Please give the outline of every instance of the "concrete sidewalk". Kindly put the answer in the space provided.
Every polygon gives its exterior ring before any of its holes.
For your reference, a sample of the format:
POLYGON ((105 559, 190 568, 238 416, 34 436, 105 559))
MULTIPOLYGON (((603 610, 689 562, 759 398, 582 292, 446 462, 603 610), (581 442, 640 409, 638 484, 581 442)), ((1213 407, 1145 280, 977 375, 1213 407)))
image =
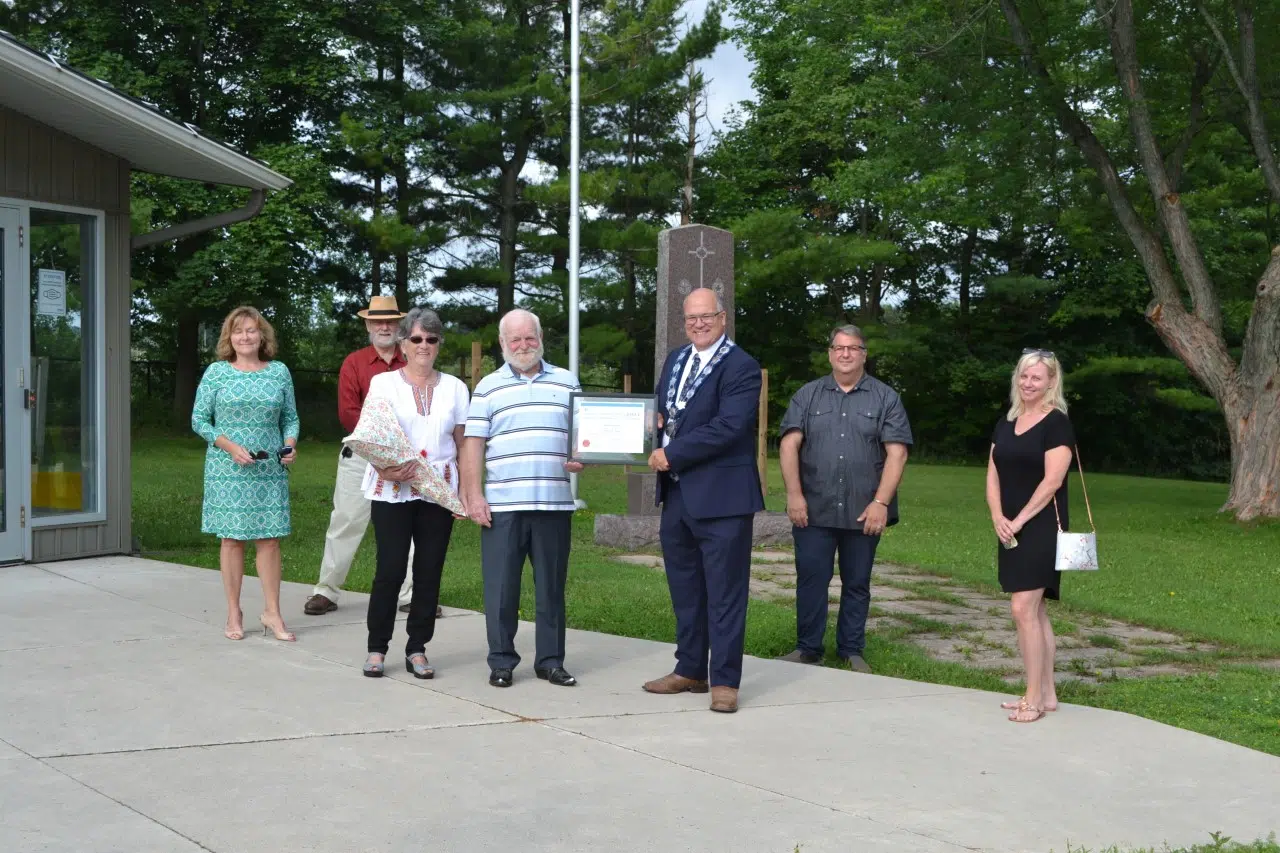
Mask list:
MULTIPOLYGON (((437 678, 418 682, 396 665, 404 633, 398 627, 386 679, 363 679, 365 596, 347 595, 336 613, 304 618, 300 609, 309 587, 286 584, 284 614, 300 640, 287 645, 252 634, 239 644, 222 639, 222 595, 218 573, 143 560, 114 558, 0 569, 0 851, 267 853, 271 851, 773 851, 1062 851, 1071 846, 1191 844, 1218 830, 1245 841, 1280 828, 1280 759, 1128 715, 1068 705, 1032 726, 1008 723, 995 694, 749 658, 738 715, 711 714, 706 696, 651 697, 640 683, 672 669, 671 645, 570 631, 568 664, 581 686, 557 689, 532 677, 532 626, 522 626, 516 684, 505 691, 487 686, 483 617, 450 609, 428 650, 437 678)), ((255 625, 261 598, 252 577, 243 591, 247 629, 255 625)))

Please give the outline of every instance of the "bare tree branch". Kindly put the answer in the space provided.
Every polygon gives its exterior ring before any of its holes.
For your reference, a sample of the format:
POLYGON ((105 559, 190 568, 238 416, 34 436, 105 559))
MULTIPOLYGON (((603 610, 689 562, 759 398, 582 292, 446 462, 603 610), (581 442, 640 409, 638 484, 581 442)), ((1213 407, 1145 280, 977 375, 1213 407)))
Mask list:
POLYGON ((1224 53, 1228 69, 1246 105, 1248 136, 1261 166, 1268 190, 1274 202, 1280 202, 1280 172, 1273 154, 1262 110, 1260 89, 1257 78, 1256 51, 1252 10, 1246 4, 1245 0, 1236 0, 1237 23, 1239 32, 1241 60, 1238 67, 1223 33, 1203 3, 1197 7, 1224 53))
POLYGON ((1180 184, 1185 158, 1193 141, 1202 128, 1202 116, 1204 112, 1204 91, 1212 79, 1218 63, 1201 54, 1195 57, 1195 68, 1191 85, 1191 95, 1187 125, 1171 155, 1167 166, 1172 187, 1176 192, 1180 184))

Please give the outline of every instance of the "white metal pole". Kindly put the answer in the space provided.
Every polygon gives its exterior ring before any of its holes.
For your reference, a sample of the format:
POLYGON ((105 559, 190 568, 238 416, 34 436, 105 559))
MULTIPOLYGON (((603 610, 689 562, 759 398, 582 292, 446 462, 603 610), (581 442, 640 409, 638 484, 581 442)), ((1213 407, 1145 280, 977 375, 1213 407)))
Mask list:
MULTIPOLYGON (((570 79, 570 103, 569 202, 569 242, 568 263, 569 285, 568 304, 569 316, 569 370, 576 376, 579 371, 579 266, 580 244, 579 221, 579 146, 580 124, 580 0, 571 0, 570 79)), ((585 503, 578 498, 578 477, 571 474, 571 489, 578 507, 585 507, 585 503)))

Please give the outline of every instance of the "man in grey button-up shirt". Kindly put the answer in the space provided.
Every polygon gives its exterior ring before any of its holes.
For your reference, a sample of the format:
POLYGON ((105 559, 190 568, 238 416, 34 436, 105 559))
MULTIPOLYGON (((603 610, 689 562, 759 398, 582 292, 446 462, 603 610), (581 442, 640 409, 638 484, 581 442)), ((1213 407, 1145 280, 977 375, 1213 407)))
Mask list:
POLYGON ((829 337, 828 353, 832 374, 804 385, 792 399, 781 425, 780 461, 787 494, 787 512, 793 524, 797 578, 797 648, 783 659, 818 664, 823 658, 829 587, 838 551, 842 589, 837 626, 837 653, 854 671, 871 672, 863 657, 873 561, 881 532, 898 521, 896 495, 912 441, 908 419, 897 392, 865 372, 866 348, 862 332, 854 325, 836 327, 829 337))

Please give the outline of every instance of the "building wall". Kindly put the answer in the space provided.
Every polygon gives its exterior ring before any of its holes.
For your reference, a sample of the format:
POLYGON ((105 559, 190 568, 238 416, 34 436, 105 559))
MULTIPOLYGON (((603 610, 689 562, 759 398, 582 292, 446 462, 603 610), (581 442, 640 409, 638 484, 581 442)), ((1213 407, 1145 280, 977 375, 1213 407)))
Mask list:
POLYGON ((104 554, 128 553, 131 549, 130 398, 129 358, 130 354, 130 170, 127 162, 0 106, 0 196, 38 203, 52 203, 105 211, 105 339, 106 446, 102 449, 106 466, 105 523, 34 528, 32 538, 33 560, 46 561, 104 554))

